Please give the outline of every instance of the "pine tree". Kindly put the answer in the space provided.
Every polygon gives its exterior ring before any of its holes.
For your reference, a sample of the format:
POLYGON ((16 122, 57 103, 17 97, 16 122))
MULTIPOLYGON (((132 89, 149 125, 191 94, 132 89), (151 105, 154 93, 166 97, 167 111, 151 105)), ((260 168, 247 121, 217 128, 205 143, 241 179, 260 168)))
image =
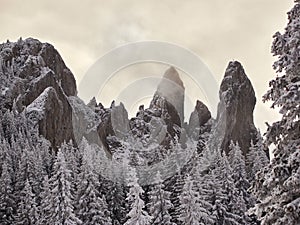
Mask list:
POLYGON ((214 193, 213 188, 215 183, 212 176, 209 174, 205 174, 207 175, 203 175, 194 183, 198 184, 196 188, 197 188, 197 192, 199 196, 198 198, 199 206, 199 218, 200 223, 209 225, 210 224, 214 224, 216 219, 212 214, 213 208, 212 202, 211 199, 214 193))
POLYGON ((232 169, 229 164, 226 154, 221 154, 220 151, 217 151, 215 162, 213 162, 215 167, 212 172, 213 180, 214 178, 213 197, 212 195, 213 203, 213 214, 216 219, 218 225, 219 224, 238 225, 245 224, 244 220, 240 213, 236 211, 238 204, 241 199, 237 189, 235 186, 234 181, 232 177, 232 169))
POLYGON ((52 171, 52 166, 54 162, 55 157, 54 153, 51 152, 50 147, 51 146, 50 142, 43 137, 40 137, 39 143, 38 143, 36 147, 36 151, 37 151, 41 161, 44 173, 50 176, 52 171))
POLYGON ((51 177, 49 181, 51 189, 51 200, 49 203, 50 211, 51 209, 49 220, 49 224, 56 225, 70 225, 81 224, 81 222, 76 216, 74 212, 74 197, 72 180, 71 171, 67 167, 64 154, 63 155, 63 150, 59 149, 56 160, 54 164, 54 173, 52 177, 51 177))
POLYGON ((259 132, 258 132, 256 145, 253 142, 253 140, 251 140, 249 151, 247 155, 247 161, 246 159, 247 164, 246 166, 248 173, 248 177, 247 175, 250 184, 252 183, 255 177, 255 174, 268 164, 270 162, 266 154, 263 149, 263 140, 259 132))
POLYGON ((277 32, 274 36, 274 41, 272 47, 272 53, 279 58, 274 64, 274 68, 277 73, 276 79, 270 82, 270 89, 264 97, 264 101, 273 101, 272 108, 278 107, 282 116, 281 120, 274 123, 268 128, 266 136, 266 144, 272 144, 276 147, 273 151, 274 155, 270 165, 267 166, 256 175, 256 180, 252 188, 259 201, 256 207, 252 211, 256 214, 263 224, 299 224, 300 218, 300 150, 300 106, 300 59, 299 55, 300 41, 300 2, 296 1, 295 5, 288 14, 288 23, 283 34, 277 32))
POLYGON ((3 159, 5 160, 2 163, 2 170, 0 180, 0 224, 7 225, 12 224, 13 222, 13 214, 14 206, 13 191, 11 176, 8 165, 7 164, 7 160, 3 159))
POLYGON ((128 219, 124 225, 147 225, 151 224, 151 221, 152 217, 148 215, 148 213, 144 210, 145 206, 144 202, 141 198, 141 197, 144 192, 144 191, 140 185, 139 185, 137 176, 135 168, 131 168, 129 171, 128 180, 129 181, 128 185, 130 188, 126 199, 130 206, 130 210, 128 214, 127 215, 128 219))
POLYGON ((77 214, 80 220, 82 221, 82 225, 108 225, 112 224, 107 205, 107 203, 104 196, 101 197, 100 193, 98 192, 97 187, 99 187, 97 175, 95 173, 92 168, 84 158, 83 163, 81 167, 80 179, 80 183, 78 186, 78 195, 77 214))
POLYGON ((124 185, 117 182, 113 182, 115 183, 112 183, 109 190, 111 190, 107 193, 107 197, 108 207, 111 214, 112 224, 115 225, 120 225, 124 223, 125 223, 126 212, 125 209, 126 196, 124 192, 125 192, 125 188, 124 185))
POLYGON ((76 185, 80 182, 78 177, 82 159, 82 156, 83 152, 80 152, 78 148, 75 148, 72 141, 68 142, 70 143, 63 143, 61 147, 61 152, 62 150, 65 158, 67 168, 70 172, 72 179, 73 179, 74 189, 77 189, 76 185))
MULTIPOLYGON (((19 196, 25 184, 25 181, 28 180, 32 188, 33 193, 37 196, 39 196, 41 189, 43 178, 46 173, 43 163, 42 157, 40 152, 36 149, 35 150, 35 146, 30 146, 29 140, 25 139, 23 145, 23 147, 20 159, 16 159, 17 162, 18 160, 18 166, 16 169, 16 176, 15 193, 16 201, 20 200, 19 199, 19 196)), ((35 199, 38 201, 39 203, 39 199, 35 199)), ((18 145, 20 144, 15 143, 18 145)))
POLYGON ((214 194, 214 190, 215 182, 211 173, 210 168, 210 162, 208 154, 212 153, 206 149, 201 152, 202 157, 198 158, 198 163, 195 168, 193 173, 193 177, 195 189, 198 195, 199 195, 198 199, 199 207, 199 221, 200 223, 209 225, 210 224, 214 224, 216 218, 212 215, 213 207, 212 202, 213 204, 213 200, 212 198, 214 194))
POLYGON ((170 208, 174 207, 173 206, 170 200, 170 192, 166 191, 162 180, 160 172, 157 172, 157 173, 154 179, 154 185, 149 193, 150 202, 148 203, 149 212, 153 219, 151 223, 157 225, 161 224, 168 225, 172 225, 175 224, 171 222, 171 217, 169 213, 170 208))
POLYGON ((21 193, 21 197, 20 202, 18 206, 17 215, 15 221, 16 224, 23 225, 32 225, 37 223, 39 219, 35 196, 32 192, 32 189, 30 184, 28 180, 26 180, 24 188, 21 193))
POLYGON ((180 200, 181 206, 180 205, 181 213, 179 219, 184 225, 193 225, 208 224, 212 224, 209 222, 211 222, 207 215, 203 215, 203 209, 202 209, 200 204, 199 203, 199 195, 194 189, 194 185, 192 180, 190 176, 187 176, 185 180, 185 184, 184 185, 183 190, 180 196, 180 200))
POLYGON ((247 179, 245 160, 245 158, 242 152, 238 143, 234 143, 232 140, 231 143, 229 147, 230 149, 230 163, 232 170, 232 176, 234 183, 235 187, 237 191, 235 194, 237 195, 238 200, 234 206, 233 204, 233 212, 237 213, 247 221, 251 221, 251 219, 247 216, 243 214, 249 209, 249 208, 253 206, 254 202, 254 199, 248 191, 248 190, 250 186, 249 182, 247 179))
POLYGON ((174 164, 175 165, 175 169, 174 169, 176 172, 171 178, 166 185, 166 190, 170 192, 171 193, 170 198, 171 202, 173 206, 170 210, 170 215, 172 219, 172 222, 176 223, 174 224, 180 223, 179 218, 181 213, 180 206, 180 200, 179 198, 183 188, 184 184, 184 177, 180 168, 180 167, 176 161, 174 164))
POLYGON ((4 137, 9 143, 11 143, 13 135, 17 134, 18 132, 18 131, 15 125, 15 119, 13 113, 8 110, 4 113, 2 121, 2 126, 4 137))
POLYGON ((49 179, 47 175, 44 178, 43 183, 41 188, 42 190, 39 197, 40 197, 41 201, 40 202, 39 209, 40 215, 38 223, 40 225, 50 225, 52 209, 51 207, 53 206, 53 201, 55 198, 55 196, 52 196, 52 194, 50 188, 49 179))

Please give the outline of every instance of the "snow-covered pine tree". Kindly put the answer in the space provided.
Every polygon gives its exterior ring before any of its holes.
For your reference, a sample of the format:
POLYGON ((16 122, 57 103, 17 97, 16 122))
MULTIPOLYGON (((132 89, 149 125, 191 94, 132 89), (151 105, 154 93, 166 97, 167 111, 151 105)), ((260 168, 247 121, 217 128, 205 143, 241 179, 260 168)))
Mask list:
POLYGON ((236 197, 240 200, 233 205, 233 211, 243 217, 245 221, 251 221, 250 217, 248 217, 245 213, 248 209, 254 205, 254 198, 248 191, 248 190, 250 186, 249 182, 247 179, 246 169, 245 158, 237 141, 235 144, 232 140, 229 147, 230 149, 229 155, 230 159, 230 165, 232 170, 232 176, 237 192, 234 194, 238 195, 236 197))
POLYGON ((95 174, 94 170, 90 165, 86 158, 84 158, 80 169, 81 172, 79 176, 80 183, 78 184, 77 205, 77 214, 78 218, 82 221, 82 225, 110 225, 112 224, 109 211, 108 210, 107 203, 104 196, 101 197, 100 193, 97 189, 100 185, 98 180, 98 176, 95 174))
POLYGON ((44 172, 44 174, 50 175, 52 171, 52 167, 54 162, 55 156, 53 152, 51 152, 50 147, 50 142, 43 137, 41 136, 36 146, 36 151, 37 151, 39 156, 41 159, 44 172))
MULTIPOLYGON (((40 194, 43 181, 43 177, 47 174, 46 169, 44 162, 44 159, 41 157, 45 156, 41 154, 44 153, 38 149, 34 146, 32 151, 29 152, 29 159, 34 163, 32 164, 30 163, 29 165, 31 166, 30 170, 32 170, 31 174, 28 179, 31 184, 33 192, 36 196, 39 196, 40 194)), ((37 199, 38 203, 40 199, 37 199)), ((46 149, 44 150, 48 150, 50 149, 46 149)))
POLYGON ((215 223, 216 219, 212 214, 213 209, 212 200, 211 202, 214 193, 213 188, 215 183, 211 174, 207 174, 203 175, 202 173, 202 175, 199 179, 195 180, 195 184, 199 198, 198 196, 199 208, 199 218, 200 223, 207 225, 215 223))
POLYGON ((123 184, 117 182, 113 182, 110 187, 109 191, 107 194, 107 196, 108 208, 111 214, 112 224, 115 225, 120 225, 124 223, 125 223, 125 219, 126 215, 125 207, 126 199, 125 188, 123 184))
POLYGON ((296 0, 294 6, 288 13, 288 23, 283 34, 278 32, 274 35, 274 39, 272 47, 272 53, 279 58, 273 66, 277 73, 277 77, 269 83, 270 89, 264 97, 264 101, 273 101, 272 108, 278 107, 282 116, 281 120, 274 123, 267 129, 266 140, 267 145, 272 144, 276 147, 273 151, 274 157, 269 165, 259 172, 256 176, 256 181, 252 189, 259 200, 259 202, 253 210, 264 225, 271 224, 300 224, 300 218, 300 134, 300 56, 299 52, 300 46, 300 1, 296 0))
POLYGON ((128 219, 124 225, 150 225, 151 223, 152 217, 144 210, 145 206, 144 202, 141 198, 144 192, 144 191, 140 185, 139 186, 136 170, 135 168, 130 168, 129 171, 128 178, 129 184, 128 182, 129 190, 126 200, 130 206, 130 210, 127 216, 128 219))
POLYGON ((49 204, 50 209, 49 224, 54 225, 72 225, 81 224, 81 222, 76 216, 74 210, 74 205, 73 180, 71 175, 71 171, 67 168, 67 164, 65 160, 64 151, 59 148, 53 170, 54 170, 53 175, 49 180, 51 192, 51 200, 49 204))
POLYGON ((213 201, 213 216, 216 218, 217 224, 238 225, 245 224, 244 218, 240 214, 240 213, 235 210, 238 206, 241 199, 235 186, 234 181, 232 177, 232 169, 230 166, 226 155, 220 153, 220 149, 216 153, 216 157, 213 163, 215 168, 213 169, 212 174, 214 180, 213 195, 212 197, 213 201))
POLYGON ((170 192, 171 193, 170 198, 171 202, 173 205, 172 210, 171 208, 170 213, 172 220, 172 222, 177 223, 181 222, 178 220, 180 216, 181 213, 180 208, 180 201, 179 197, 182 191, 184 184, 184 177, 182 173, 181 169, 177 162, 174 162, 175 168, 176 173, 173 175, 166 185, 166 190, 170 192))
POLYGON ((253 140, 251 140, 249 151, 246 158, 246 167, 248 180, 251 185, 255 177, 255 174, 264 167, 270 162, 266 154, 263 149, 264 149, 263 144, 263 140, 260 134, 260 132, 258 132, 257 137, 256 144, 253 143, 253 140))
MULTIPOLYGON (((43 178, 39 176, 39 172, 36 168, 38 164, 33 151, 30 146, 28 140, 24 139, 26 140, 23 140, 23 147, 20 159, 15 159, 15 163, 19 164, 16 168, 15 173, 16 173, 15 184, 14 193, 16 201, 21 201, 22 195, 23 190, 27 179, 30 184, 31 188, 34 194, 40 194, 38 193, 37 193, 40 187, 41 182, 38 180, 43 178)), ((22 147, 16 142, 12 142, 12 144, 16 144, 20 149, 22 147)))
POLYGON ((15 125, 15 119, 13 113, 8 110, 4 113, 2 120, 2 126, 4 137, 9 143, 11 143, 11 139, 13 136, 14 135, 18 133, 18 131, 15 125))
POLYGON ((7 225, 13 224, 13 212, 15 205, 14 199, 13 196, 13 191, 11 175, 9 168, 9 166, 6 159, 4 158, 2 162, 1 174, 0 179, 0 224, 7 225))
POLYGON ((72 178, 74 182, 73 183, 74 187, 73 187, 76 191, 77 187, 77 185, 80 181, 78 175, 79 177, 79 172, 81 164, 82 156, 82 152, 80 152, 78 148, 75 148, 72 141, 70 141, 67 143, 64 142, 61 147, 61 152, 62 150, 65 158, 67 168, 70 172, 72 178))
POLYGON ((18 205, 17 214, 15 220, 15 224, 22 225, 31 225, 35 224, 39 221, 39 217, 37 208, 35 195, 32 193, 32 189, 30 184, 28 180, 26 180, 24 188, 21 193, 20 200, 20 201, 18 205))
POLYGON ((148 205, 147 205, 149 213, 152 217, 153 219, 151 224, 158 225, 162 224, 167 225, 175 225, 175 223, 171 222, 171 217, 169 213, 170 208, 174 207, 173 206, 170 200, 170 192, 166 191, 161 176, 159 170, 154 178, 154 185, 151 189, 151 190, 148 194, 150 199, 148 205))
POLYGON ((39 196, 39 197, 41 200, 39 206, 39 220, 37 224, 40 225, 50 225, 50 221, 52 210, 53 202, 51 202, 55 199, 51 192, 50 188, 49 179, 47 175, 44 178, 41 189, 42 190, 39 196))
POLYGON ((180 221, 185 225, 192 225, 209 224, 210 221, 208 217, 201 217, 203 216, 202 212, 203 212, 199 203, 199 194, 194 190, 194 186, 193 181, 189 175, 188 175, 185 180, 185 184, 184 184, 182 192, 179 198, 180 198, 180 204, 181 202, 180 208, 181 212, 179 217, 179 221, 180 221))
POLYGON ((214 193, 213 188, 214 190, 214 185, 215 183, 214 178, 211 174, 210 167, 209 153, 210 155, 211 153, 207 148, 200 152, 201 156, 198 160, 197 165, 195 166, 192 178, 193 178, 194 182, 195 189, 199 196, 198 198, 199 206, 200 206, 199 211, 200 223, 207 224, 207 225, 216 223, 215 222, 215 218, 212 214, 213 206, 212 204, 213 200, 212 198, 214 193))

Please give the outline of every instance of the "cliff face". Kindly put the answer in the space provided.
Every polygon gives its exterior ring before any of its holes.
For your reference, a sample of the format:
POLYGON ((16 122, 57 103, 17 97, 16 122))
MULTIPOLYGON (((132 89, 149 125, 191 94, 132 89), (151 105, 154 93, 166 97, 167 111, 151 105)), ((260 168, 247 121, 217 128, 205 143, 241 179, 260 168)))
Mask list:
POLYGON ((230 62, 225 72, 224 78, 221 84, 219 94, 220 102, 218 106, 217 127, 222 144, 221 147, 227 154, 229 150, 230 141, 238 142, 243 153, 246 154, 249 148, 251 140, 255 140, 256 138, 257 131, 254 125, 253 118, 253 111, 256 103, 256 99, 254 89, 241 64, 236 61, 230 62))
POLYGON ((199 100, 197 100, 196 105, 194 110, 191 114, 189 121, 188 128, 188 132, 189 136, 194 136, 194 138, 198 137, 201 132, 200 133, 200 128, 206 124, 211 118, 211 114, 209 110, 205 104, 199 100))
POLYGON ((16 43, 8 42, 0 45, 0 70, 2 94, 1 99, 1 104, 2 110, 11 109, 14 101, 19 112, 27 108, 27 112, 28 116, 39 125, 40 134, 46 137, 51 143, 54 148, 60 146, 63 141, 74 140, 72 121, 72 109, 68 100, 68 96, 75 96, 77 92, 75 79, 71 71, 67 68, 59 54, 52 45, 30 38, 24 40, 20 40, 16 43))

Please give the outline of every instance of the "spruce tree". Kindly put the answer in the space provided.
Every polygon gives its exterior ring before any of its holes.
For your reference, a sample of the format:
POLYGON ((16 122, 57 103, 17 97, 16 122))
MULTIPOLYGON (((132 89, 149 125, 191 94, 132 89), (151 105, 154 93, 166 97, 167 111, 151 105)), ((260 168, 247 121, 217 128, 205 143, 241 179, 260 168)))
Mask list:
POLYGON ((247 172, 247 176, 250 184, 252 184, 253 181, 255 177, 255 174, 263 168, 270 162, 266 154, 263 149, 263 140, 259 132, 258 132, 256 144, 255 145, 252 139, 251 141, 249 151, 247 155, 246 164, 247 172))
POLYGON ((198 199, 199 207, 199 219, 200 223, 207 224, 207 225, 212 224, 214 224, 216 218, 212 215, 213 207, 213 199, 214 189, 215 183, 214 178, 211 173, 210 167, 210 163, 208 154, 212 153, 206 150, 208 149, 206 149, 201 153, 202 157, 200 157, 197 165, 194 170, 193 177, 195 189, 196 190, 198 195, 199 195, 198 199))
POLYGON ((170 195, 171 193, 165 190, 164 191, 165 187, 162 180, 160 172, 157 172, 157 173, 154 179, 154 185, 149 193, 149 197, 150 199, 148 205, 149 212, 153 219, 152 224, 156 225, 163 224, 167 225, 171 225, 176 224, 171 222, 171 217, 169 213, 169 211, 173 206, 170 200, 170 195))
POLYGON ((206 214, 205 216, 202 214, 203 210, 202 211, 201 206, 199 203, 199 195, 194 189, 194 185, 192 180, 190 176, 187 176, 185 180, 185 184, 184 184, 182 192, 179 198, 180 198, 180 204, 181 202, 180 208, 181 212, 179 217, 179 221, 180 221, 185 225, 199 225, 204 223, 205 222, 210 222, 210 221, 206 214))
POLYGON ((78 184, 77 205, 77 214, 78 218, 82 221, 82 225, 108 225, 112 224, 107 205, 104 195, 102 197, 97 189, 100 185, 98 183, 98 178, 93 169, 85 159, 83 159, 83 163, 81 167, 81 172, 79 176, 81 182, 78 184))
POLYGON ((237 189, 235 186, 233 177, 232 176, 232 169, 229 164, 226 154, 221 154, 220 151, 217 151, 215 160, 213 163, 215 168, 213 169, 212 174, 214 180, 213 195, 212 197, 213 201, 213 215, 216 219, 216 224, 237 225, 245 224, 244 218, 241 214, 241 212, 237 210, 237 207, 243 199, 241 199, 237 189))
POLYGON ((21 193, 21 196, 17 211, 16 220, 15 218, 15 223, 19 225, 33 225, 38 223, 39 217, 37 208, 35 195, 33 194, 31 185, 30 184, 28 180, 26 180, 24 188, 21 193))
POLYGON ((300 2, 295 0, 295 5, 288 13, 288 23, 283 34, 278 32, 274 35, 274 39, 272 47, 272 53, 278 57, 273 66, 277 73, 277 77, 269 83, 270 89, 264 97, 264 101, 272 101, 272 108, 278 107, 282 116, 280 121, 275 122, 268 128, 266 136, 266 144, 275 146, 274 152, 274 157, 269 165, 259 172, 256 177, 256 180, 253 186, 253 190, 259 201, 254 211, 263 224, 299 224, 300 218, 300 142, 300 71, 300 58, 299 54, 300 44, 300 2))
POLYGON ((135 168, 130 168, 129 171, 128 178, 129 184, 128 182, 129 190, 126 200, 130 206, 130 210, 127 216, 128 219, 124 225, 150 225, 151 223, 152 217, 148 215, 148 214, 145 210, 145 206, 144 202, 141 198, 144 193, 144 191, 140 185, 139 185, 137 176, 135 168))
POLYGON ((52 196, 52 194, 50 188, 49 179, 47 175, 44 178, 41 189, 42 190, 39 197, 41 199, 39 207, 39 215, 40 213, 38 224, 41 225, 50 225, 51 218, 51 214, 53 209, 50 207, 53 207, 53 202, 55 198, 55 196, 52 196))
POLYGON ((107 193, 107 197, 108 207, 111 214, 112 224, 115 225, 120 225, 124 223, 125 222, 126 212, 125 208, 126 200, 125 186, 122 184, 117 182, 113 182, 115 183, 112 183, 109 190, 111 190, 107 193))
POLYGON ((70 225, 81 224, 81 222, 76 216, 74 210, 74 195, 73 180, 71 175, 71 171, 67 168, 67 164, 64 157, 63 150, 59 149, 56 160, 54 164, 54 172, 53 176, 49 180, 51 192, 51 200, 49 203, 50 210, 51 210, 49 219, 49 223, 55 225, 70 225))
POLYGON ((13 222, 13 212, 15 205, 14 199, 13 196, 13 189, 11 176, 11 172, 9 169, 9 165, 7 164, 7 160, 4 159, 2 163, 1 173, 0 180, 0 224, 7 225, 12 224, 13 222))
POLYGON ((177 223, 175 224, 180 223, 179 218, 181 213, 180 206, 180 198, 179 198, 182 192, 183 187, 185 182, 184 181, 184 177, 182 173, 181 169, 177 162, 174 163, 176 173, 173 175, 166 185, 166 190, 170 192, 171 193, 170 198, 171 202, 173 205, 173 206, 170 210, 170 215, 172 219, 172 222, 177 223))
POLYGON ((233 212, 234 212, 240 215, 245 221, 249 221, 250 223, 251 219, 246 215, 244 215, 247 210, 254 205, 254 198, 248 191, 248 190, 250 186, 249 182, 247 178, 246 169, 245 158, 238 143, 234 143, 232 140, 231 143, 229 147, 230 149, 230 165, 232 170, 232 176, 236 190, 235 194, 238 200, 233 206, 233 212))

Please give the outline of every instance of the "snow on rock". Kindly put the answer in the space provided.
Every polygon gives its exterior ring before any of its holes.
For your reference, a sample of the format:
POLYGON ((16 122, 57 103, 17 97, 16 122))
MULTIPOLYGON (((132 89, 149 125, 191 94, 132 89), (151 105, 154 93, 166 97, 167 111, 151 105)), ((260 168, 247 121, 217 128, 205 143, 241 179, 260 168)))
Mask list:
POLYGON ((24 40, 20 39, 16 42, 7 42, 0 45, 0 85, 7 88, 0 90, 0 107, 4 111, 13 107, 14 101, 16 108, 20 113, 26 106, 28 111, 35 121, 39 121, 40 129, 40 133, 46 137, 50 141, 54 148, 57 148, 63 141, 74 140, 72 126, 72 109, 67 99, 67 96, 76 96, 77 92, 75 78, 65 64, 63 60, 55 48, 51 45, 32 38, 28 38, 24 40))
POLYGON ((4 96, 9 89, 8 87, 4 87, 1 92, 1 96, 2 94, 4 96))
POLYGON ((72 123, 72 109, 67 99, 60 95, 62 93, 58 93, 54 87, 47 87, 32 103, 27 106, 26 110, 26 114, 31 120, 34 124, 38 123, 39 127, 40 134, 47 138, 55 149, 59 146, 65 141, 74 140, 73 128, 72 123))
POLYGON ((57 100, 58 98, 55 90, 53 87, 49 87, 45 89, 39 97, 34 100, 31 104, 26 107, 27 114, 33 111, 38 111, 44 114, 44 110, 46 109, 46 103, 51 95, 53 95, 57 100))
POLYGON ((26 108, 26 114, 32 121, 35 124, 39 123, 41 121, 45 118, 46 114, 46 110, 50 110, 48 109, 49 105, 49 101, 51 101, 51 99, 55 99, 55 101, 59 103, 59 100, 56 92, 54 88, 50 87, 48 87, 29 105, 26 108))

